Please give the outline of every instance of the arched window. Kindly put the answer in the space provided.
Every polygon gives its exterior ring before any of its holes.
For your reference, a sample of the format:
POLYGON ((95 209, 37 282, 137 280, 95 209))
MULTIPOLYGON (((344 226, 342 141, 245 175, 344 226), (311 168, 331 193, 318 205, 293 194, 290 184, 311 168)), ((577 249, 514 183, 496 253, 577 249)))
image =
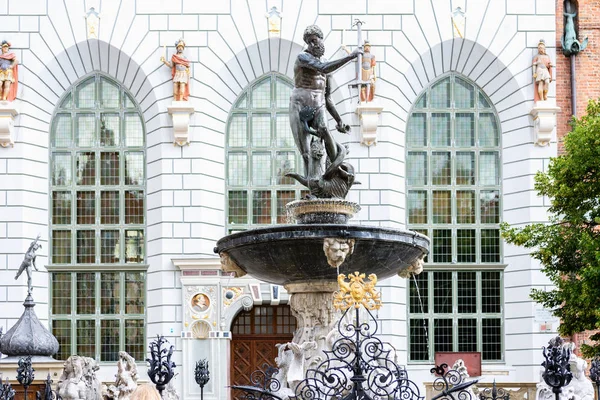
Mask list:
POLYGON ((145 162, 145 132, 140 111, 129 93, 119 84, 96 72, 73 86, 59 103, 51 124, 50 141, 50 244, 51 297, 50 308, 53 332, 60 342, 59 359, 66 359, 70 354, 92 357, 102 361, 116 361, 120 350, 128 351, 135 359, 143 359, 145 352, 144 320, 145 316, 145 162))
POLYGON ((252 226, 273 224, 286 222, 285 204, 299 198, 304 191, 302 186, 284 175, 291 171, 299 171, 300 162, 289 124, 289 99, 293 86, 289 79, 276 73, 272 73, 261 78, 249 86, 237 100, 232 110, 227 128, 227 227, 229 232, 244 230, 252 226))
POLYGON ((501 189, 500 162, 500 134, 497 116, 488 98, 472 83, 458 75, 452 74, 440 79, 424 91, 416 101, 407 123, 406 142, 407 154, 406 163, 408 228, 430 236, 432 240, 431 252, 428 256, 426 271, 416 277, 417 286, 411 279, 409 301, 410 327, 410 344, 409 357, 411 361, 432 361, 436 352, 457 351, 481 351, 483 361, 502 359, 502 273, 499 265, 502 260, 499 229, 501 189))

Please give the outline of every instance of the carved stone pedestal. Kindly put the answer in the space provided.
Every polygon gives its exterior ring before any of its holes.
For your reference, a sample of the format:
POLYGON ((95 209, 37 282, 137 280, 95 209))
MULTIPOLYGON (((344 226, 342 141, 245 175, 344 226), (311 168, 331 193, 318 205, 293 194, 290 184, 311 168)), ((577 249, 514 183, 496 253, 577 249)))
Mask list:
POLYGON ((276 360, 280 371, 278 378, 283 387, 293 390, 297 383, 306 377, 306 371, 310 368, 314 368, 325 359, 324 350, 330 350, 334 342, 339 338, 337 334, 337 324, 341 315, 333 306, 332 295, 338 288, 337 282, 327 281, 317 282, 313 281, 309 283, 297 283, 286 285, 286 290, 291 294, 290 303, 291 310, 297 321, 298 326, 292 343, 284 344, 279 346, 279 355, 276 360))
POLYGON ((0 146, 5 147, 9 146, 14 147, 14 119, 18 112, 15 107, 14 102, 0 101, 0 146))
POLYGON ((356 113, 359 116, 361 137, 361 144, 368 146, 370 146, 377 143, 377 129, 380 115, 383 109, 383 107, 373 103, 362 103, 357 106, 356 113))
POLYGON ((196 111, 190 101, 173 101, 171 105, 168 109, 169 114, 171 114, 173 121, 173 130, 174 144, 181 146, 183 146, 190 143, 190 131, 189 127, 190 123, 190 116, 196 111))
POLYGON ((553 100, 548 100, 546 101, 540 101, 536 102, 530 113, 532 115, 534 124, 533 129, 534 136, 533 139, 535 144, 539 146, 545 146, 549 145, 556 127, 556 116, 560 109, 553 100))

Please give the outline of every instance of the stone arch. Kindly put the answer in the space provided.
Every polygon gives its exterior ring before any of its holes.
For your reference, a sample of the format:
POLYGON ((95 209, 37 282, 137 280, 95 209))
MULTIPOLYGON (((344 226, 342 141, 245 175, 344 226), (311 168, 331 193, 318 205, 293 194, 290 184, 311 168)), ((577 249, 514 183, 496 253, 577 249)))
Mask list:
POLYGON ((79 42, 56 53, 49 51, 42 41, 32 40, 30 48, 23 51, 23 67, 26 71, 21 81, 23 86, 20 90, 24 113, 35 112, 45 124, 44 129, 47 133, 55 107, 68 89, 93 72, 100 72, 116 81, 128 90, 141 110, 145 124, 149 125, 146 132, 153 130, 155 116, 160 113, 157 94, 167 97, 172 93, 170 85, 165 85, 167 72, 165 67, 164 76, 158 71, 139 64, 133 56, 102 40, 91 39, 79 42))
POLYGON ((250 310, 253 308, 254 304, 252 297, 249 293, 239 298, 234 302, 224 311, 221 324, 222 324, 222 329, 226 331, 230 331, 234 320, 237 315, 241 312, 250 310))

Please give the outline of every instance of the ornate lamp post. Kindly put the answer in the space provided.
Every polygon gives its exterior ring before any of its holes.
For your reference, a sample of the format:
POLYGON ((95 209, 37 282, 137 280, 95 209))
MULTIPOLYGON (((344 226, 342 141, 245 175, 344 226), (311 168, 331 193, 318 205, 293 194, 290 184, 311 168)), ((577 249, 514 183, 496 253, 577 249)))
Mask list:
POLYGON ((149 344, 150 353, 150 357, 146 360, 149 364, 148 375, 150 379, 156 386, 156 388, 162 396, 163 391, 174 376, 174 372, 173 370, 176 366, 174 362, 171 359, 175 347, 171 345, 169 349, 163 348, 163 345, 170 343, 162 336, 157 335, 157 339, 149 344))
POLYGON ((201 392, 201 399, 203 400, 203 389, 210 379, 209 372, 208 361, 205 359, 200 360, 196 363, 195 372, 195 379, 196 383, 200 386, 201 392))
POLYGON ((24 388, 24 399, 27 400, 27 391, 29 387, 33 381, 35 376, 34 373, 35 370, 32 367, 31 356, 24 358, 20 358, 18 362, 17 376, 17 380, 24 388))
POLYGON ((558 400, 563 387, 569 384, 572 379, 569 362, 571 350, 562 346, 563 340, 559 337, 554 338, 556 339, 550 341, 548 347, 543 347, 543 353, 545 360, 541 365, 545 368, 542 376, 546 384, 551 387, 556 399, 558 400))

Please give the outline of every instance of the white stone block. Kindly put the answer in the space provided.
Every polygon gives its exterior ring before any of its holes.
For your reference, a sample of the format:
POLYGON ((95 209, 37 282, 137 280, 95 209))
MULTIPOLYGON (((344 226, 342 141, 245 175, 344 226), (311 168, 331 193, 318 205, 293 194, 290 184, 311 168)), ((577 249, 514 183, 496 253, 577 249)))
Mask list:
POLYGON ((149 29, 152 30, 167 30, 168 28, 168 16, 166 15, 150 15, 149 22, 149 29))
POLYGON ((10 16, 2 15, 4 16, 0 16, 0 26, 2 26, 2 30, 6 32, 12 31, 17 32, 19 32, 19 16, 10 16))
MULTIPOLYGON (((181 15, 172 15, 168 16, 169 30, 198 30, 198 16, 190 14, 185 14, 181 15)), ((189 46, 193 46, 195 44, 189 43, 190 44, 185 43, 189 46)))
POLYGON ((412 0, 367 0, 368 13, 373 14, 412 14, 414 11, 413 7, 414 3, 412 0))
POLYGON ((136 14, 178 14, 182 12, 182 6, 181 1, 157 0, 145 0, 141 2, 136 2, 136 14))
POLYGON ((8 14, 8 0, 0 0, 0 14, 4 15, 7 14, 8 14))
POLYGON ((555 15, 556 11, 556 2, 553 0, 536 0, 536 12, 539 16, 539 14, 544 14, 555 15))
POLYGON ((187 0, 183 0, 183 13, 202 14, 229 14, 231 11, 230 2, 226 1, 205 1, 187 0))
MULTIPOLYGON (((199 15, 198 29, 202 31, 206 31, 217 30, 217 21, 225 20, 229 19, 230 20, 232 19, 224 15, 222 19, 220 15, 219 18, 216 15, 199 15)), ((233 31, 226 31, 222 29, 218 29, 225 34, 227 38, 235 36, 233 31)))
POLYGON ((189 238, 191 234, 191 224, 187 223, 174 223, 173 226, 173 233, 174 237, 179 238, 189 238))
POLYGON ((179 206, 190 206, 191 204, 191 191, 187 191, 183 190, 185 191, 175 191, 174 194, 174 205, 179 206))
POLYGON ((360 199, 359 204, 364 205, 376 205, 380 204, 380 193, 379 191, 371 190, 360 190, 359 193, 359 197, 360 199))
POLYGON ((26 1, 18 0, 8 0, 8 12, 12 15, 43 15, 47 13, 47 0, 30 0, 26 1))
POLYGON ((26 16, 24 15, 19 17, 19 30, 22 32, 35 32, 39 31, 40 27, 40 17, 36 16, 26 16))
POLYGON ((518 15, 518 31, 554 31, 556 28, 556 17, 553 15, 518 15))
POLYGON ((506 10, 507 14, 536 14, 536 0, 506 0, 506 10))

